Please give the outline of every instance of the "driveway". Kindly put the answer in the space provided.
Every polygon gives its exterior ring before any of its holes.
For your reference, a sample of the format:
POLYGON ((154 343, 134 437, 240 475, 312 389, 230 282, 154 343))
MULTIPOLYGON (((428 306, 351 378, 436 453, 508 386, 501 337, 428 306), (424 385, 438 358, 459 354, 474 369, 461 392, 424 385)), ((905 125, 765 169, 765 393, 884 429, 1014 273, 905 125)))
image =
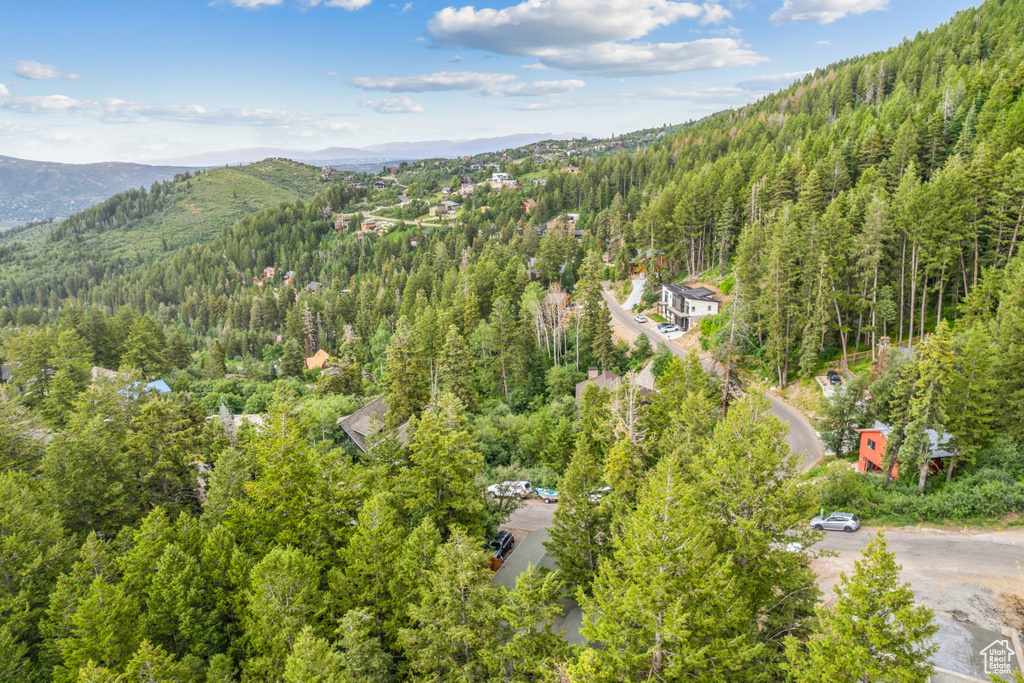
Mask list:
MULTIPOLYGON (((805 471, 814 466, 823 456, 823 451, 816 432, 807 419, 798 411, 771 394, 766 394, 772 405, 772 412, 781 420, 789 425, 789 443, 792 450, 803 459, 801 469, 805 471)), ((646 334, 654 346, 666 341, 665 336, 660 334, 653 328, 635 322, 630 314, 621 307, 608 290, 601 290, 607 303, 611 316, 620 327, 636 336, 646 334)), ((706 372, 718 374, 718 369, 713 361, 705 355, 700 358, 706 372)), ((682 358, 689 352, 673 344, 669 343, 665 346, 674 354, 682 358)))
POLYGON ((632 290, 626 301, 622 305, 625 310, 631 310, 641 301, 644 291, 646 280, 642 277, 632 280, 632 290))

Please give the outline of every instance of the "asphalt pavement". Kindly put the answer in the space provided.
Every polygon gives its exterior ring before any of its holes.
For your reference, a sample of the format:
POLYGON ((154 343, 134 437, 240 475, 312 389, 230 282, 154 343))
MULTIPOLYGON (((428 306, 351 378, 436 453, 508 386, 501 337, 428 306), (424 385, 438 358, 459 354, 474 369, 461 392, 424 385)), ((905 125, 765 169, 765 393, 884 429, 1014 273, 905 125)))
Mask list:
MULTIPOLYGON (((801 413, 773 395, 766 394, 772 406, 772 413, 789 426, 789 444, 794 453, 802 458, 802 469, 806 471, 815 465, 823 456, 823 451, 816 432, 807 419, 801 413)), ((672 343, 659 333, 652 324, 640 324, 634 320, 632 314, 624 309, 606 288, 602 292, 612 317, 619 326, 635 335, 646 334, 654 346, 662 342, 674 354, 682 358, 690 352, 672 343)), ((712 360, 703 355, 701 361, 706 372, 718 374, 718 369, 712 360)))

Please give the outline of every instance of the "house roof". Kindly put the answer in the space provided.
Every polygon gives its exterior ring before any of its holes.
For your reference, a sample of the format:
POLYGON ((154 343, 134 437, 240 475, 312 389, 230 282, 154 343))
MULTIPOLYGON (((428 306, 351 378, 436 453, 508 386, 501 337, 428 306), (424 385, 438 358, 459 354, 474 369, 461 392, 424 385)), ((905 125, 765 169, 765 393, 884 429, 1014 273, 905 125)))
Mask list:
POLYGON ((320 349, 311 357, 305 358, 305 368, 309 369, 318 368, 322 369, 329 359, 329 355, 324 350, 320 349))
POLYGON ((149 390, 153 390, 159 393, 170 393, 171 389, 164 380, 159 379, 145 385, 144 389, 149 390))
MULTIPOLYGON (((941 458, 953 455, 947 449, 949 443, 952 438, 950 434, 940 434, 935 430, 929 428, 926 432, 929 438, 931 455, 932 458, 941 458)), ((888 439, 893 427, 876 420, 872 428, 856 430, 860 433, 879 433, 888 439)))
MULTIPOLYGON (((613 390, 618 387, 622 380, 621 376, 606 370, 600 373, 596 378, 584 380, 576 384, 575 393, 577 399, 582 398, 585 389, 588 384, 596 384, 599 388, 613 390)), ((639 391, 641 395, 646 395, 652 393, 652 390, 641 385, 639 391)))
MULTIPOLYGON (((383 424, 387 409, 383 395, 369 402, 357 412, 339 419, 338 423, 355 444, 361 452, 367 452, 366 443, 367 437, 372 436, 383 424)), ((398 439, 404 445, 408 445, 408 439, 406 433, 406 422, 398 428, 398 439)))
POLYGON ((663 287, 671 292, 682 296, 687 299, 718 302, 714 295, 713 291, 704 287, 693 288, 680 286, 672 284, 664 284, 663 287))

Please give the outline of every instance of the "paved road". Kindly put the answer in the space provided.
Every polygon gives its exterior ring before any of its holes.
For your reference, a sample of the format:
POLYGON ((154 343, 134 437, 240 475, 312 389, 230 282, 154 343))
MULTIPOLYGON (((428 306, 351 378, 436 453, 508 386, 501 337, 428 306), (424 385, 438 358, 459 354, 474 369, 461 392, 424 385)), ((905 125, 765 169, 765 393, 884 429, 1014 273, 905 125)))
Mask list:
MULTIPOLYGON (((789 425, 789 441, 791 449, 798 455, 803 457, 802 469, 807 470, 814 466, 824 454, 816 432, 806 418, 798 411, 770 394, 766 394, 772 405, 772 412, 781 420, 789 425)), ((666 342, 666 338, 649 325, 642 325, 634 321, 632 315, 619 304, 608 290, 602 290, 612 317, 619 326, 635 335, 646 334, 654 345, 666 342)), ((665 343, 671 352, 680 357, 685 357, 689 352, 674 344, 665 343)), ((706 357, 702 357, 701 361, 706 371, 718 373, 713 361, 706 357)))

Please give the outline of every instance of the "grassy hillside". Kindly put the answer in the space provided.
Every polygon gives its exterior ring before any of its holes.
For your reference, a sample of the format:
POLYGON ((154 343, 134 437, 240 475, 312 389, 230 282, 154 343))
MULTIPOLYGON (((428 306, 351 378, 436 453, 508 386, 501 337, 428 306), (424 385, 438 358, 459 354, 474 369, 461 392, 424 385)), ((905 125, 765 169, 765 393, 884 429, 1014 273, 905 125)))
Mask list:
POLYGON ((174 182, 168 183, 155 201, 152 193, 140 197, 137 190, 117 196, 100 205, 56 225, 49 224, 30 227, 0 239, 0 293, 6 301, 10 294, 33 289, 39 282, 62 282, 59 297, 70 296, 101 281, 131 272, 143 265, 187 245, 210 242, 241 217, 284 202, 311 197, 321 185, 318 181, 318 169, 286 160, 267 160, 250 166, 212 169, 192 177, 179 176, 174 182))

